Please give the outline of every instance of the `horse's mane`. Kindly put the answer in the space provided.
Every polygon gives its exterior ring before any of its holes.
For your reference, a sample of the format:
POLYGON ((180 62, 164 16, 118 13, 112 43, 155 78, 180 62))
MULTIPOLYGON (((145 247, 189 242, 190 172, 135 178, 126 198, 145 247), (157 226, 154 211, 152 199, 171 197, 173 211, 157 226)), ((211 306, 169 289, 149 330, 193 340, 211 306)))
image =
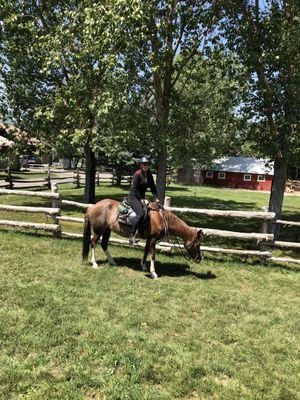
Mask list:
POLYGON ((183 225, 188 228, 191 228, 185 222, 176 215, 170 211, 164 211, 165 216, 167 219, 169 224, 176 223, 183 225))

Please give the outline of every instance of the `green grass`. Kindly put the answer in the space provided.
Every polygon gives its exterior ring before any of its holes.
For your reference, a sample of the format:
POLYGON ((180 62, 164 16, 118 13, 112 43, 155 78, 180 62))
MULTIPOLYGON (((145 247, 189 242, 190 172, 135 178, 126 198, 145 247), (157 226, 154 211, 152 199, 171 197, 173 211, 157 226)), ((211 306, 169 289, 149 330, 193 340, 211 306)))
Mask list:
MULTIPOLYGON (((97 271, 81 265, 81 242, 54 238, 2 228, 0 232, 0 344, 0 399, 106 399, 110 400, 175 399, 240 399, 287 400, 300 399, 300 348, 299 344, 300 296, 299 268, 273 264, 264 265, 229 257, 216 258, 206 255, 201 264, 188 264, 178 255, 157 254, 157 269, 160 279, 156 281, 149 279, 138 268, 142 251, 111 246, 111 252, 119 267, 111 267, 105 262, 104 255, 99 248, 97 253, 100 267, 97 271)), ((229 191, 203 187, 197 189, 195 197, 193 187, 172 186, 169 190, 174 205, 189 205, 211 208, 258 210, 267 200, 267 195, 240 191, 229 191)), ((284 215, 299 221, 299 198, 286 197, 284 215)), ((97 190, 98 198, 105 197, 122 198, 127 190, 105 186, 97 190)), ((50 205, 45 200, 11 196, 8 201, 12 204, 50 205)), ((82 189, 76 190, 67 185, 61 187, 63 197, 82 201, 82 189)), ((24 219, 28 215, 1 213, 1 219, 24 219)), ((82 215, 71 208, 65 208, 64 214, 82 215)), ((31 219, 45 223, 46 217, 30 215, 31 219)), ((202 219, 206 226, 212 226, 211 219, 202 219)), ((190 223, 201 221, 191 216, 190 223)), ((1 202, 7 202, 8 198, 2 195, 1 202)), ((249 229, 246 222, 243 230, 249 229)))
POLYGON ((1 316, 0 320, 1 350, 0 386, 3 399, 139 399, 298 399, 300 390, 299 371, 299 273, 295 270, 257 266, 230 261, 204 260, 202 264, 188 268, 180 257, 158 256, 158 271, 161 277, 158 281, 149 280, 137 268, 141 252, 112 246, 111 251, 120 267, 114 268, 105 264, 103 255, 99 253, 100 269, 96 271, 80 266, 80 242, 37 237, 29 234, 1 232, 1 316))

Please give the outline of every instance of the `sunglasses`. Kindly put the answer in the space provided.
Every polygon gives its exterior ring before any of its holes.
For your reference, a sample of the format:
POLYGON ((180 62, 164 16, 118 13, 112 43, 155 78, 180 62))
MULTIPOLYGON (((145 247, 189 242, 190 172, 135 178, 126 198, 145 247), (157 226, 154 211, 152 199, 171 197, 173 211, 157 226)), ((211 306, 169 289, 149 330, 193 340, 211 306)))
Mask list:
POLYGON ((142 166, 149 166, 149 163, 141 163, 142 166))

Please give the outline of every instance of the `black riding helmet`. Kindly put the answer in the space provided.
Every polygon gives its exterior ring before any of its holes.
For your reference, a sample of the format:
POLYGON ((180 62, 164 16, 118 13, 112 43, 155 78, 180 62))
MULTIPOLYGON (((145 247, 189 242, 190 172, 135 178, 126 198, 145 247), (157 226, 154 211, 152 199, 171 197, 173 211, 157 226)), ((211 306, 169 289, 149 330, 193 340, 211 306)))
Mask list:
POLYGON ((150 166, 151 162, 150 157, 145 155, 143 156, 142 156, 139 162, 141 163, 139 164, 144 163, 148 163, 150 166))

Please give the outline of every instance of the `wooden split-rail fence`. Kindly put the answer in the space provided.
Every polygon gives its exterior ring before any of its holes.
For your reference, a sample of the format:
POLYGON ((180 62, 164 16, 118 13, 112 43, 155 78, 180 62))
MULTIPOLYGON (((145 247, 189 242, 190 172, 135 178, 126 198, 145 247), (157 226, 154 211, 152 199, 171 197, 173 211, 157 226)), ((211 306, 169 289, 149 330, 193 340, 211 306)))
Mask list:
MULTIPOLYGON (((50 189, 53 182, 59 184, 72 183, 77 189, 85 184, 85 170, 81 168, 70 170, 53 169, 47 164, 32 164, 30 170, 14 171, 9 168, 0 171, 0 188, 11 189, 42 188, 46 188, 50 189)), ((95 184, 99 187, 101 183, 108 183, 113 185, 117 183, 117 176, 113 173, 109 173, 104 176, 98 171, 96 171, 95 184)), ((131 184, 132 177, 128 175, 122 175, 120 183, 124 185, 131 184)))
MULTIPOLYGON (((210 237, 226 239, 233 239, 256 242, 258 250, 201 246, 201 250, 207 252, 221 254, 229 254, 243 256, 251 256, 258 257, 261 261, 270 260, 276 262, 284 262, 300 264, 300 259, 281 257, 275 257, 272 253, 272 248, 300 250, 300 243, 274 240, 274 235, 267 232, 270 223, 288 226, 300 226, 300 222, 275 219, 275 213, 269 211, 265 208, 261 211, 239 211, 186 208, 172 207, 170 204, 170 198, 166 196, 164 205, 166 209, 176 213, 184 214, 189 213, 206 216, 213 217, 236 218, 248 220, 256 220, 260 221, 260 233, 254 232, 250 233, 216 229, 202 228, 205 237, 210 237)), ((0 195, 13 195, 46 198, 52 203, 52 208, 42 207, 17 206, 4 204, 0 205, 0 210, 11 212, 42 213, 46 215, 52 220, 51 223, 41 223, 5 220, 0 220, 0 225, 9 227, 24 228, 49 232, 58 237, 82 238, 82 234, 75 233, 62 230, 60 221, 78 223, 83 224, 85 218, 66 216, 62 215, 62 207, 65 205, 74 207, 85 210, 93 204, 80 203, 62 198, 58 192, 56 184, 52 184, 52 192, 0 189, 0 195)), ((157 247, 159 250, 169 252, 173 248, 184 248, 183 244, 175 244, 168 242, 160 242, 157 247)), ((130 246, 125 239, 111 238, 109 242, 121 245, 130 246)), ((138 243, 135 247, 144 247, 145 243, 138 243)))

